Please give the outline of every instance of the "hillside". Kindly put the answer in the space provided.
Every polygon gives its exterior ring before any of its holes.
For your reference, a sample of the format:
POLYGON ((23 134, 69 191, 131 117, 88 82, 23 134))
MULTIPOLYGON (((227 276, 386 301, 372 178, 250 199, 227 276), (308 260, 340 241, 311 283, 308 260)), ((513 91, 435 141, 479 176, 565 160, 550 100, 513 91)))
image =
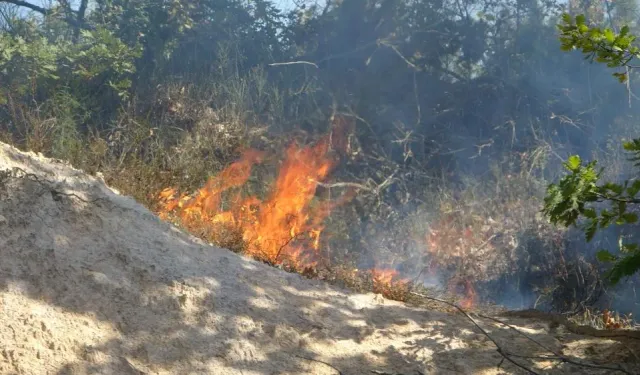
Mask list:
MULTIPOLYGON (((417 374, 517 374, 525 372, 502 358, 493 342, 464 315, 422 309, 387 300, 373 294, 356 294, 279 270, 222 249, 211 247, 165 223, 141 205, 107 187, 103 182, 65 164, 0 144, 0 170, 14 169, 0 179, 0 374, 417 374)), ((540 373, 612 374, 610 369, 582 367, 542 357, 552 355, 521 333, 573 361, 626 366, 628 374, 640 370, 629 361, 639 362, 640 340, 618 340, 580 336, 543 321, 500 317, 520 331, 477 316, 476 322, 519 363, 540 373)))

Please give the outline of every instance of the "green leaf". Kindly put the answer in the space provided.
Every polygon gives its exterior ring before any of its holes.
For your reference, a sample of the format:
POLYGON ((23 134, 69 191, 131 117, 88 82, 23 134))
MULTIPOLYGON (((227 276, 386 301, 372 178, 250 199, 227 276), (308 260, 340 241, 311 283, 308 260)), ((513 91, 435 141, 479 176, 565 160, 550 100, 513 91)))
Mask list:
POLYGON ((632 275, 640 269, 640 251, 635 251, 630 254, 616 261, 615 265, 613 267, 607 275, 611 283, 615 285, 624 277, 627 277, 632 275))
POLYGON ((593 208, 588 208, 583 211, 583 215, 588 218, 591 219, 595 219, 597 218, 597 214, 595 209, 593 208))
POLYGON ((627 194, 632 198, 634 198, 640 191, 640 180, 635 180, 631 186, 627 188, 627 194))
POLYGON ((622 215, 621 216, 624 221, 623 225, 624 224, 634 224, 638 222, 638 215, 635 213, 625 213, 622 215))
POLYGON ((581 159, 578 155, 574 155, 570 157, 569 157, 566 163, 565 164, 566 168, 573 172, 577 171, 580 167, 581 163, 581 159))
POLYGON ((596 233, 598 228, 598 224, 597 220, 591 220, 586 226, 584 230, 586 239, 587 243, 588 242, 592 241, 596 233))
POLYGON ((620 247, 621 252, 625 253, 629 253, 633 252, 638 251, 638 244, 622 244, 621 242, 620 247))
MULTIPOLYGON (((626 181, 622 184, 608 182, 598 185, 603 169, 596 171, 596 160, 583 166, 580 158, 574 154, 563 165, 570 172, 557 183, 548 186, 542 211, 553 223, 568 226, 575 225, 581 219, 586 219, 581 228, 589 242, 593 239, 598 229, 607 227, 615 222, 620 225, 636 225, 639 220, 638 212, 629 206, 637 204, 636 195, 640 194, 640 180, 626 181), (610 205, 596 211, 593 203, 610 205)), ((610 68, 623 67, 634 69, 629 63, 634 58, 640 58, 640 48, 631 44, 636 41, 636 36, 629 34, 631 29, 627 26, 622 27, 618 35, 614 30, 588 26, 585 15, 578 15, 573 19, 571 15, 563 13, 561 22, 557 27, 560 32, 559 40, 561 49, 565 51, 580 49, 587 60, 603 63, 610 68)), ((601 250, 596 254, 598 259, 603 262, 614 263, 605 276, 614 284, 623 278, 634 274, 640 270, 640 245, 636 243, 623 243, 620 237, 619 246, 621 255, 617 256, 605 250, 601 250)), ((640 138, 622 144, 625 150, 632 154, 630 160, 640 169, 640 138)), ((628 72, 613 72, 613 76, 623 83, 628 80, 628 72)))
POLYGON ((625 73, 613 73, 613 76, 617 78, 620 83, 625 83, 627 80, 627 74, 625 73))
POLYGON ((610 253, 609 251, 605 250, 601 250, 596 253, 596 255, 597 259, 602 262, 607 262, 605 263, 613 262, 617 260, 617 257, 610 253))
POLYGON ((615 39, 615 35, 613 31, 612 30, 607 28, 604 32, 604 36, 608 43, 613 43, 615 39))

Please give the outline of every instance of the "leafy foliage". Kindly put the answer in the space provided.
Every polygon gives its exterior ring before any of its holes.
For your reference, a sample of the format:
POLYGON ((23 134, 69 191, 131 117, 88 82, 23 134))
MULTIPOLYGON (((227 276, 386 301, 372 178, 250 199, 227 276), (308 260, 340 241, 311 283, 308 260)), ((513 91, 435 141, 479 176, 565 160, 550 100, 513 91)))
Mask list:
POLYGON ((4 84, 0 86, 0 104, 7 103, 7 96, 10 90, 13 94, 22 95, 26 94, 34 82, 41 80, 55 80, 59 79, 57 61, 59 56, 60 48, 54 45, 49 44, 47 40, 43 37, 38 38, 29 42, 19 36, 13 36, 6 34, 0 34, 0 79, 4 84))
MULTIPOLYGON (((640 204, 640 179, 628 180, 620 184, 611 182, 601 182, 602 169, 596 170, 597 160, 584 164, 578 155, 573 155, 563 164, 569 173, 556 184, 552 184, 548 187, 543 211, 554 224, 559 223, 565 226, 578 225, 578 220, 582 219, 580 225, 584 231, 587 241, 591 241, 599 230, 607 228, 612 224, 621 225, 634 225, 638 223, 637 205, 640 204), (607 203, 609 208, 600 208, 602 202, 607 203)), ((587 26, 585 15, 577 15, 574 20, 569 14, 563 14, 563 25, 560 25, 562 49, 566 51, 578 48, 589 58, 594 58, 598 62, 606 63, 608 67, 627 67, 632 59, 637 58, 640 54, 640 49, 630 44, 637 38, 629 33, 629 27, 623 27, 618 35, 611 30, 587 26)), ((619 255, 615 255, 606 250, 601 250, 596 254, 600 261, 613 263, 613 267, 608 272, 608 278, 614 285, 624 278, 640 271, 640 249, 637 243, 624 243, 621 238, 619 242, 619 255)), ((634 162, 636 167, 640 167, 640 138, 624 143, 624 149, 632 155, 630 160, 634 162)), ((627 73, 614 73, 623 82, 627 80, 627 73)))
MULTIPOLYGON (((610 28, 603 28, 587 25, 586 16, 581 14, 574 17, 565 12, 562 17, 562 22, 558 27, 561 33, 560 39, 561 43, 561 49, 564 51, 570 51, 574 49, 580 49, 587 59, 605 64, 610 68, 627 66, 632 60, 640 57, 640 49, 632 44, 636 39, 635 35, 630 34, 630 28, 627 26, 622 27, 618 34, 610 28)), ((623 83, 627 80, 627 76, 626 72, 617 72, 613 74, 623 83)))

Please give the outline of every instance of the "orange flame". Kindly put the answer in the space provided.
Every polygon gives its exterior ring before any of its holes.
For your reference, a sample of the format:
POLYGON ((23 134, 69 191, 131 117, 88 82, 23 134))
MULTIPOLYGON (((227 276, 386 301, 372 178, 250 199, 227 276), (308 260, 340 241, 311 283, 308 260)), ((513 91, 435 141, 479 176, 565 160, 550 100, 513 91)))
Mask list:
MULTIPOLYGON (((281 257, 290 257, 294 263, 301 261, 305 247, 300 242, 309 246, 314 252, 318 252, 320 238, 323 228, 322 223, 329 213, 330 209, 329 205, 320 205, 314 209, 311 205, 319 182, 325 179, 335 164, 327 157, 328 145, 325 139, 313 147, 301 148, 294 144, 289 147, 286 153, 286 158, 281 168, 273 190, 267 200, 263 203, 253 197, 252 201, 261 208, 245 223, 243 239, 249 244, 248 252, 261 259, 274 263, 278 263, 282 261, 281 257)), ((312 266, 309 258, 304 266, 312 266)))
POLYGON ((461 294, 465 297, 459 302, 460 307, 464 309, 470 309, 474 307, 476 303, 476 292, 472 282, 468 279, 460 280, 454 280, 450 284, 450 288, 454 290, 457 294, 461 294))
POLYGON ((432 223, 429 231, 423 239, 429 258, 428 271, 434 274, 438 271, 453 271, 454 275, 448 282, 448 287, 451 292, 462 296, 461 307, 468 309, 473 307, 477 303, 478 297, 473 283, 477 280, 473 272, 468 272, 467 267, 473 268, 475 260, 482 258, 482 253, 494 249, 491 241, 492 233, 490 228, 484 228, 479 225, 471 226, 469 221, 465 222, 466 217, 458 217, 452 214, 444 214, 440 219, 432 223))
POLYGON ((158 196, 160 203, 160 216, 166 219, 171 213, 179 218, 182 224, 190 230, 207 230, 214 241, 216 229, 221 225, 227 228, 231 228, 241 233, 246 253, 260 260, 274 264, 283 264, 299 270, 316 267, 324 221, 334 207, 345 202, 354 195, 350 193, 343 195, 342 199, 332 202, 325 201, 315 202, 316 189, 336 165, 336 161, 329 157, 330 139, 326 136, 313 146, 301 147, 294 143, 289 146, 275 182, 266 200, 262 201, 257 197, 251 196, 244 199, 238 194, 233 201, 231 209, 224 211, 222 207, 222 194, 231 188, 243 186, 248 180, 254 165, 263 161, 264 153, 250 149, 244 153, 239 161, 232 164, 217 176, 209 179, 205 186, 190 196, 183 194, 178 197, 176 189, 165 189, 158 196))
MULTIPOLYGON (((243 197, 238 193, 231 198, 231 208, 223 209, 223 194, 233 188, 241 187, 248 181, 254 166, 264 161, 264 153, 251 149, 244 152, 240 159, 214 177, 210 178, 204 186, 193 194, 179 194, 176 188, 168 188, 158 194, 159 214, 162 219, 178 218, 181 224, 192 233, 202 234, 213 242, 221 243, 220 235, 229 231, 241 235, 244 252, 257 259, 273 264, 280 264, 302 272, 314 271, 320 260, 329 260, 320 258, 321 237, 324 230, 324 222, 334 208, 347 202, 355 196, 355 190, 349 190, 333 201, 316 200, 317 187, 326 179, 338 162, 330 156, 333 151, 344 157, 351 154, 350 135, 354 130, 354 123, 338 115, 334 120, 332 131, 313 146, 302 147, 293 142, 287 149, 275 182, 264 201, 255 196, 243 197)), ((374 292, 383 294, 387 298, 402 300, 408 295, 409 281, 398 279, 398 272, 390 269, 373 269, 371 272, 374 292)))
POLYGON ((398 279, 399 272, 393 269, 385 269, 375 268, 371 270, 373 286, 373 293, 379 293, 388 298, 399 300, 404 300, 404 299, 409 291, 409 280, 405 279, 398 279))

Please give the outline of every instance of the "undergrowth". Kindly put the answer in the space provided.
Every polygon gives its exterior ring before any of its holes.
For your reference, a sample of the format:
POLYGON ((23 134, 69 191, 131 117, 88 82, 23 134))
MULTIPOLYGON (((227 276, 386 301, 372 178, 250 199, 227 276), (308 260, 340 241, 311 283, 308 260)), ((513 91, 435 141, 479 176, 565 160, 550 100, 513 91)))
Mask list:
MULTIPOLYGON (((452 178, 448 176, 419 180, 395 175, 398 165, 379 156, 364 155, 353 133, 345 141, 351 153, 341 159, 349 166, 339 173, 340 182, 351 182, 364 186, 352 204, 337 208, 326 221, 326 257, 317 267, 298 270, 304 275, 363 292, 376 292, 394 300, 407 301, 413 289, 432 285, 470 305, 489 302, 499 294, 536 295, 538 306, 557 311, 583 311, 603 293, 603 287, 592 258, 569 246, 570 233, 550 226, 539 213, 544 186, 553 176, 548 175, 548 161, 555 151, 547 142, 539 142, 525 151, 504 150, 484 173, 452 178), (355 180, 352 173, 362 161, 380 168, 364 180, 355 180), (396 270, 398 275, 380 274, 371 270, 396 270), (394 187, 383 185, 391 175, 394 187), (398 198, 403 192, 410 192, 411 196, 398 198)), ((306 119, 307 126, 297 126, 291 119, 298 108, 310 106, 311 99, 289 98, 285 92, 270 84, 264 71, 257 69, 242 77, 211 78, 193 82, 178 79, 168 81, 146 95, 134 97, 100 128, 83 128, 88 112, 76 99, 63 90, 41 103, 25 105, 15 101, 6 102, 4 115, 9 119, 0 130, 0 138, 21 148, 69 161, 76 167, 101 176, 109 184, 155 211, 158 193, 169 186, 184 191, 195 191, 251 147, 278 155, 294 138, 304 144, 327 130, 330 116, 317 111, 306 119)), ((248 249, 241 232, 226 226, 188 227, 191 233, 215 245, 240 253, 248 249)), ((275 156, 259 167, 243 189, 245 193, 264 195, 275 178, 280 160, 275 156)), ((330 196, 337 190, 322 187, 317 195, 330 196)), ((614 162, 619 155, 612 152, 612 165, 621 170, 614 162)), ((276 262, 275 266, 291 271, 296 271, 276 262)))

